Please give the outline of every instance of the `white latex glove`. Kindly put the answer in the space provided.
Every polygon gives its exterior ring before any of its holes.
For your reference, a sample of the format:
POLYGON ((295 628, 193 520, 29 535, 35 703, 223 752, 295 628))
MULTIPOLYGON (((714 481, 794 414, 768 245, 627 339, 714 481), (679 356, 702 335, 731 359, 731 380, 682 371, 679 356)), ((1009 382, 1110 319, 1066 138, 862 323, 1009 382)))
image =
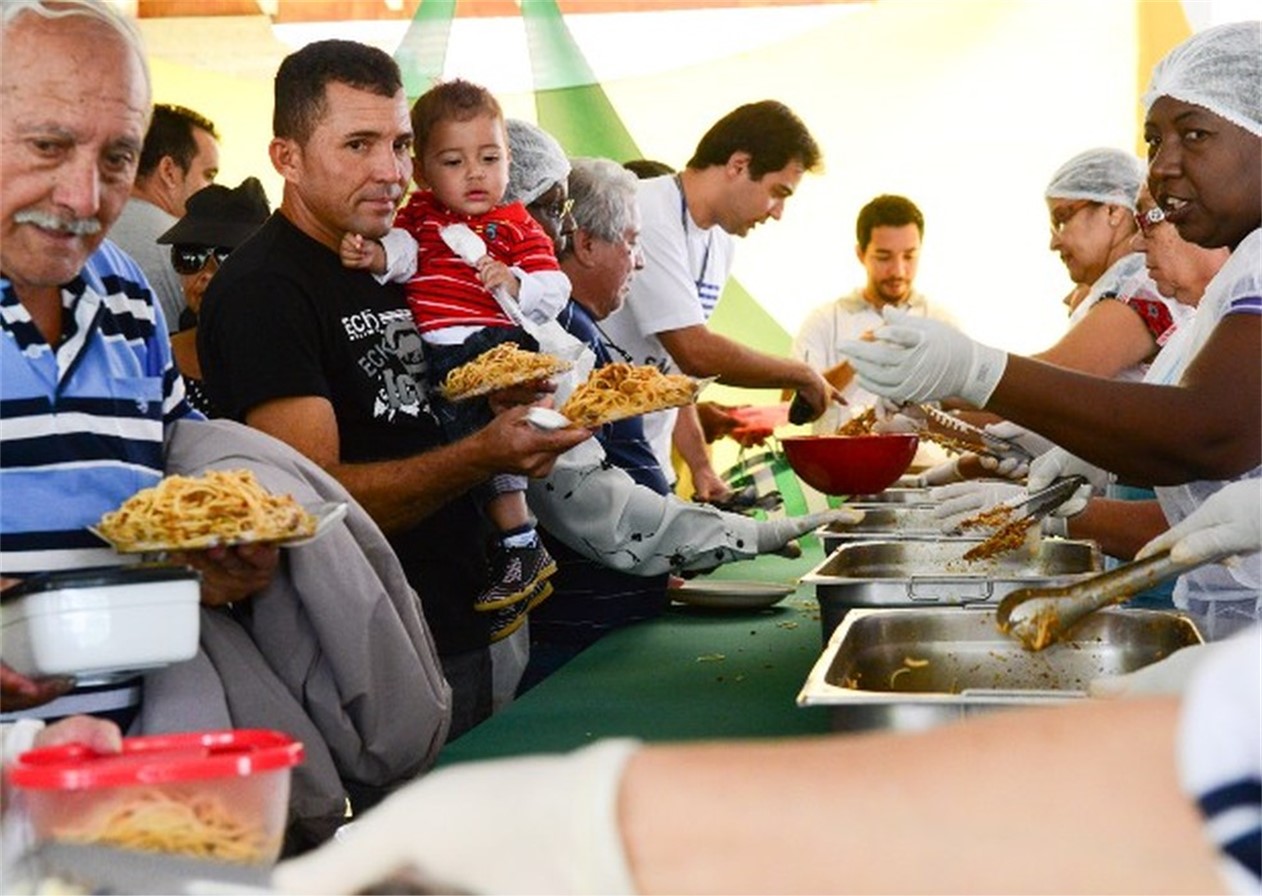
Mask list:
POLYGON ((963 478, 959 470, 959 457, 956 456, 930 468, 917 475, 913 481, 914 487, 921 488, 945 485, 949 483, 958 482, 963 478))
POLYGON ((1079 489, 1050 515, 1060 517, 1070 517, 1082 511, 1093 494, 1103 492, 1109 481, 1109 473, 1082 460, 1060 448, 1055 447, 1036 458, 1030 466, 1027 487, 1031 493, 1051 485, 1055 480, 1072 475, 1083 475, 1089 483, 1079 489))
POLYGON ((885 325, 875 330, 875 341, 844 340, 837 347, 855 369, 861 387, 899 402, 936 400, 957 396, 978 407, 985 405, 1001 378, 1006 365, 1007 353, 976 342, 950 326, 935 320, 911 315, 904 310, 887 306, 883 311, 885 325))
POLYGON ((1033 431, 1007 420, 987 425, 983 428, 991 434, 1017 444, 1036 457, 1055 447, 1055 443, 1033 431))
POLYGON ((759 522, 757 533, 757 550, 759 554, 779 551, 788 542, 823 526, 836 522, 848 525, 855 525, 863 519, 863 511, 852 508, 842 507, 816 513, 793 517, 787 517, 759 522))
POLYGON ((932 489, 928 495, 937 505, 933 511, 933 517, 938 521, 942 531, 949 534, 958 531, 961 522, 1011 498, 1024 494, 1023 487, 1011 483, 980 480, 971 480, 950 484, 932 489))
POLYGON ((1242 554, 1262 550, 1262 479, 1255 478, 1230 483, 1214 493, 1186 518, 1149 542, 1137 552, 1136 560, 1169 549, 1173 560, 1180 562, 1196 562, 1227 554, 1242 554))
POLYGON ((923 423, 903 413, 896 413, 877 420, 872 428, 875 433, 888 433, 909 434, 918 433, 923 427, 923 423))
POLYGON ((1220 646, 1223 642, 1188 646, 1178 650, 1163 659, 1126 674, 1114 676, 1102 676, 1092 679, 1088 684, 1088 696, 1110 698, 1130 696, 1182 693, 1196 669, 1207 657, 1214 648, 1220 646))
POLYGON ((639 748, 639 741, 623 739, 602 741, 571 753, 466 763, 433 772, 403 788, 363 815, 345 835, 304 856, 277 865, 271 879, 277 893, 355 893, 410 866, 448 892, 572 894, 583 893, 629 894, 635 891, 617 822, 617 797, 625 762, 639 748))
POLYGON ((1002 479, 1015 480, 1024 480, 1028 475, 1030 463, 1018 457, 1010 457, 1001 459, 988 455, 978 455, 978 464, 992 475, 1002 479))

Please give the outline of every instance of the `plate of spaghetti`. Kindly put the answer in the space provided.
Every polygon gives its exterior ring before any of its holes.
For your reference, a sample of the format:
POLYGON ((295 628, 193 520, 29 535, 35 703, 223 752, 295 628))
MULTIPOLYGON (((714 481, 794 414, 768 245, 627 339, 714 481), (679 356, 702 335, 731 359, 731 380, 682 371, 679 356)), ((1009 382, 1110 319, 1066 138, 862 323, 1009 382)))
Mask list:
POLYGON ((588 428, 654 411, 681 406, 694 402, 699 393, 712 379, 697 379, 681 374, 664 374, 653 366, 612 363, 594 370, 587 380, 573 391, 559 412, 578 426, 588 428))
POLYGON ((105 514, 90 530, 122 553, 141 553, 182 550, 198 550, 217 546, 265 542, 296 547, 320 537, 347 514, 345 502, 325 502, 304 506, 288 495, 273 494, 264 489, 250 470, 210 471, 199 477, 168 476, 152 487, 140 490, 115 510, 105 514))
POLYGON ((503 389, 549 378, 572 368, 574 363, 546 353, 527 351, 510 342, 504 342, 479 355, 471 361, 450 371, 441 387, 442 394, 448 401, 459 401, 481 396, 503 389))

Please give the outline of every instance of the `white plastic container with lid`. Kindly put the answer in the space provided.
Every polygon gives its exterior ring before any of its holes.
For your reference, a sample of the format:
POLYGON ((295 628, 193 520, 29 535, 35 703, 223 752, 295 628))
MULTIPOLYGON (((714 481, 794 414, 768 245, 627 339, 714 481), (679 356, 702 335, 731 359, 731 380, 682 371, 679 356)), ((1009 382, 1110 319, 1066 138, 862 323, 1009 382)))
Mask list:
POLYGON ((54 842, 77 843, 188 856, 211 861, 269 865, 279 856, 286 822, 291 769, 303 761, 303 745, 281 731, 241 729, 126 738, 119 754, 99 753, 81 744, 67 744, 28 751, 19 756, 8 771, 17 804, 35 844, 54 842))
POLYGON ((191 659, 196 654, 199 631, 200 576, 194 569, 174 566, 138 565, 47 573, 33 576, 0 593, 0 654, 8 666, 27 677, 63 675, 75 677, 80 684, 95 684, 126 677, 141 671, 191 659))

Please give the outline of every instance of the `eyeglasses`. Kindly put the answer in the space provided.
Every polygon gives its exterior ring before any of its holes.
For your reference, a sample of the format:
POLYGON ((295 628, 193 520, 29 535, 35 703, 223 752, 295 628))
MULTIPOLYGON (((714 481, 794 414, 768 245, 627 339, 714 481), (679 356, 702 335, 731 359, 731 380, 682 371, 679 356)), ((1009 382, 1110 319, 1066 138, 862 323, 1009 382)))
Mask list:
POLYGON ((1136 211, 1134 216, 1137 225, 1142 235, 1146 238, 1157 225, 1165 221, 1166 217, 1164 211, 1157 205, 1146 211, 1136 211))
POLYGON ((1079 212, 1088 207, 1101 204, 1092 200, 1081 200, 1068 205, 1062 206, 1052 213, 1050 227, 1053 234, 1060 235, 1068 224, 1079 212))
POLYGON ((568 199, 555 201, 547 204, 541 204, 537 203, 532 206, 538 209, 545 215, 551 219, 558 222, 563 222, 567 216, 571 214, 574 203, 573 198, 566 198, 568 199))
POLYGON ((173 245, 171 249, 171 259, 172 265, 176 272, 182 275, 194 275, 202 271, 212 256, 218 265, 221 265, 233 249, 222 247, 205 247, 186 245, 173 245))

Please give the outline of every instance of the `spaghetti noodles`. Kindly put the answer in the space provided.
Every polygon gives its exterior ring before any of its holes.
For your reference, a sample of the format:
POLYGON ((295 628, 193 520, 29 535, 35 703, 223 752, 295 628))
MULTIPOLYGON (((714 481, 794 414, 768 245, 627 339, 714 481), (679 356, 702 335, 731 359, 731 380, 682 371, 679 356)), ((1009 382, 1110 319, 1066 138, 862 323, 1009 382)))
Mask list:
POLYGON ((523 350, 513 342, 504 342, 479 355, 471 361, 450 371, 442 386, 442 394, 450 401, 466 399, 513 386, 545 379, 571 368, 573 363, 548 354, 523 350))
POLYGON ((202 477, 168 476, 154 486, 137 492, 116 510, 104 515, 96 529, 120 551, 164 549, 198 549, 218 544, 251 541, 276 541, 314 534, 317 520, 289 495, 273 495, 264 490, 249 470, 223 471, 211 470, 202 477))
POLYGON ((82 825, 57 829, 52 833, 55 838, 67 842, 101 845, 133 850, 183 855, 212 860, 240 863, 259 863, 269 861, 279 846, 266 835, 261 824, 244 822, 227 811, 221 801, 204 792, 192 793, 165 792, 157 789, 144 789, 119 800, 82 825))
POLYGON ((1033 516, 1027 516, 1013 519, 1003 524, 985 539, 964 553, 963 560, 970 561, 983 559, 1020 548, 1026 542, 1027 532, 1037 521, 1033 516))
POLYGON ((836 430, 836 435, 849 436, 867 435, 875 432, 874 428, 877 421, 875 407, 868 407, 858 412, 836 430))
POLYGON ((591 427, 653 411, 685 405, 695 400, 699 384, 690 377, 678 374, 664 374, 652 366, 615 363, 606 365, 593 372, 586 381, 574 390, 559 412, 578 426, 591 427))

